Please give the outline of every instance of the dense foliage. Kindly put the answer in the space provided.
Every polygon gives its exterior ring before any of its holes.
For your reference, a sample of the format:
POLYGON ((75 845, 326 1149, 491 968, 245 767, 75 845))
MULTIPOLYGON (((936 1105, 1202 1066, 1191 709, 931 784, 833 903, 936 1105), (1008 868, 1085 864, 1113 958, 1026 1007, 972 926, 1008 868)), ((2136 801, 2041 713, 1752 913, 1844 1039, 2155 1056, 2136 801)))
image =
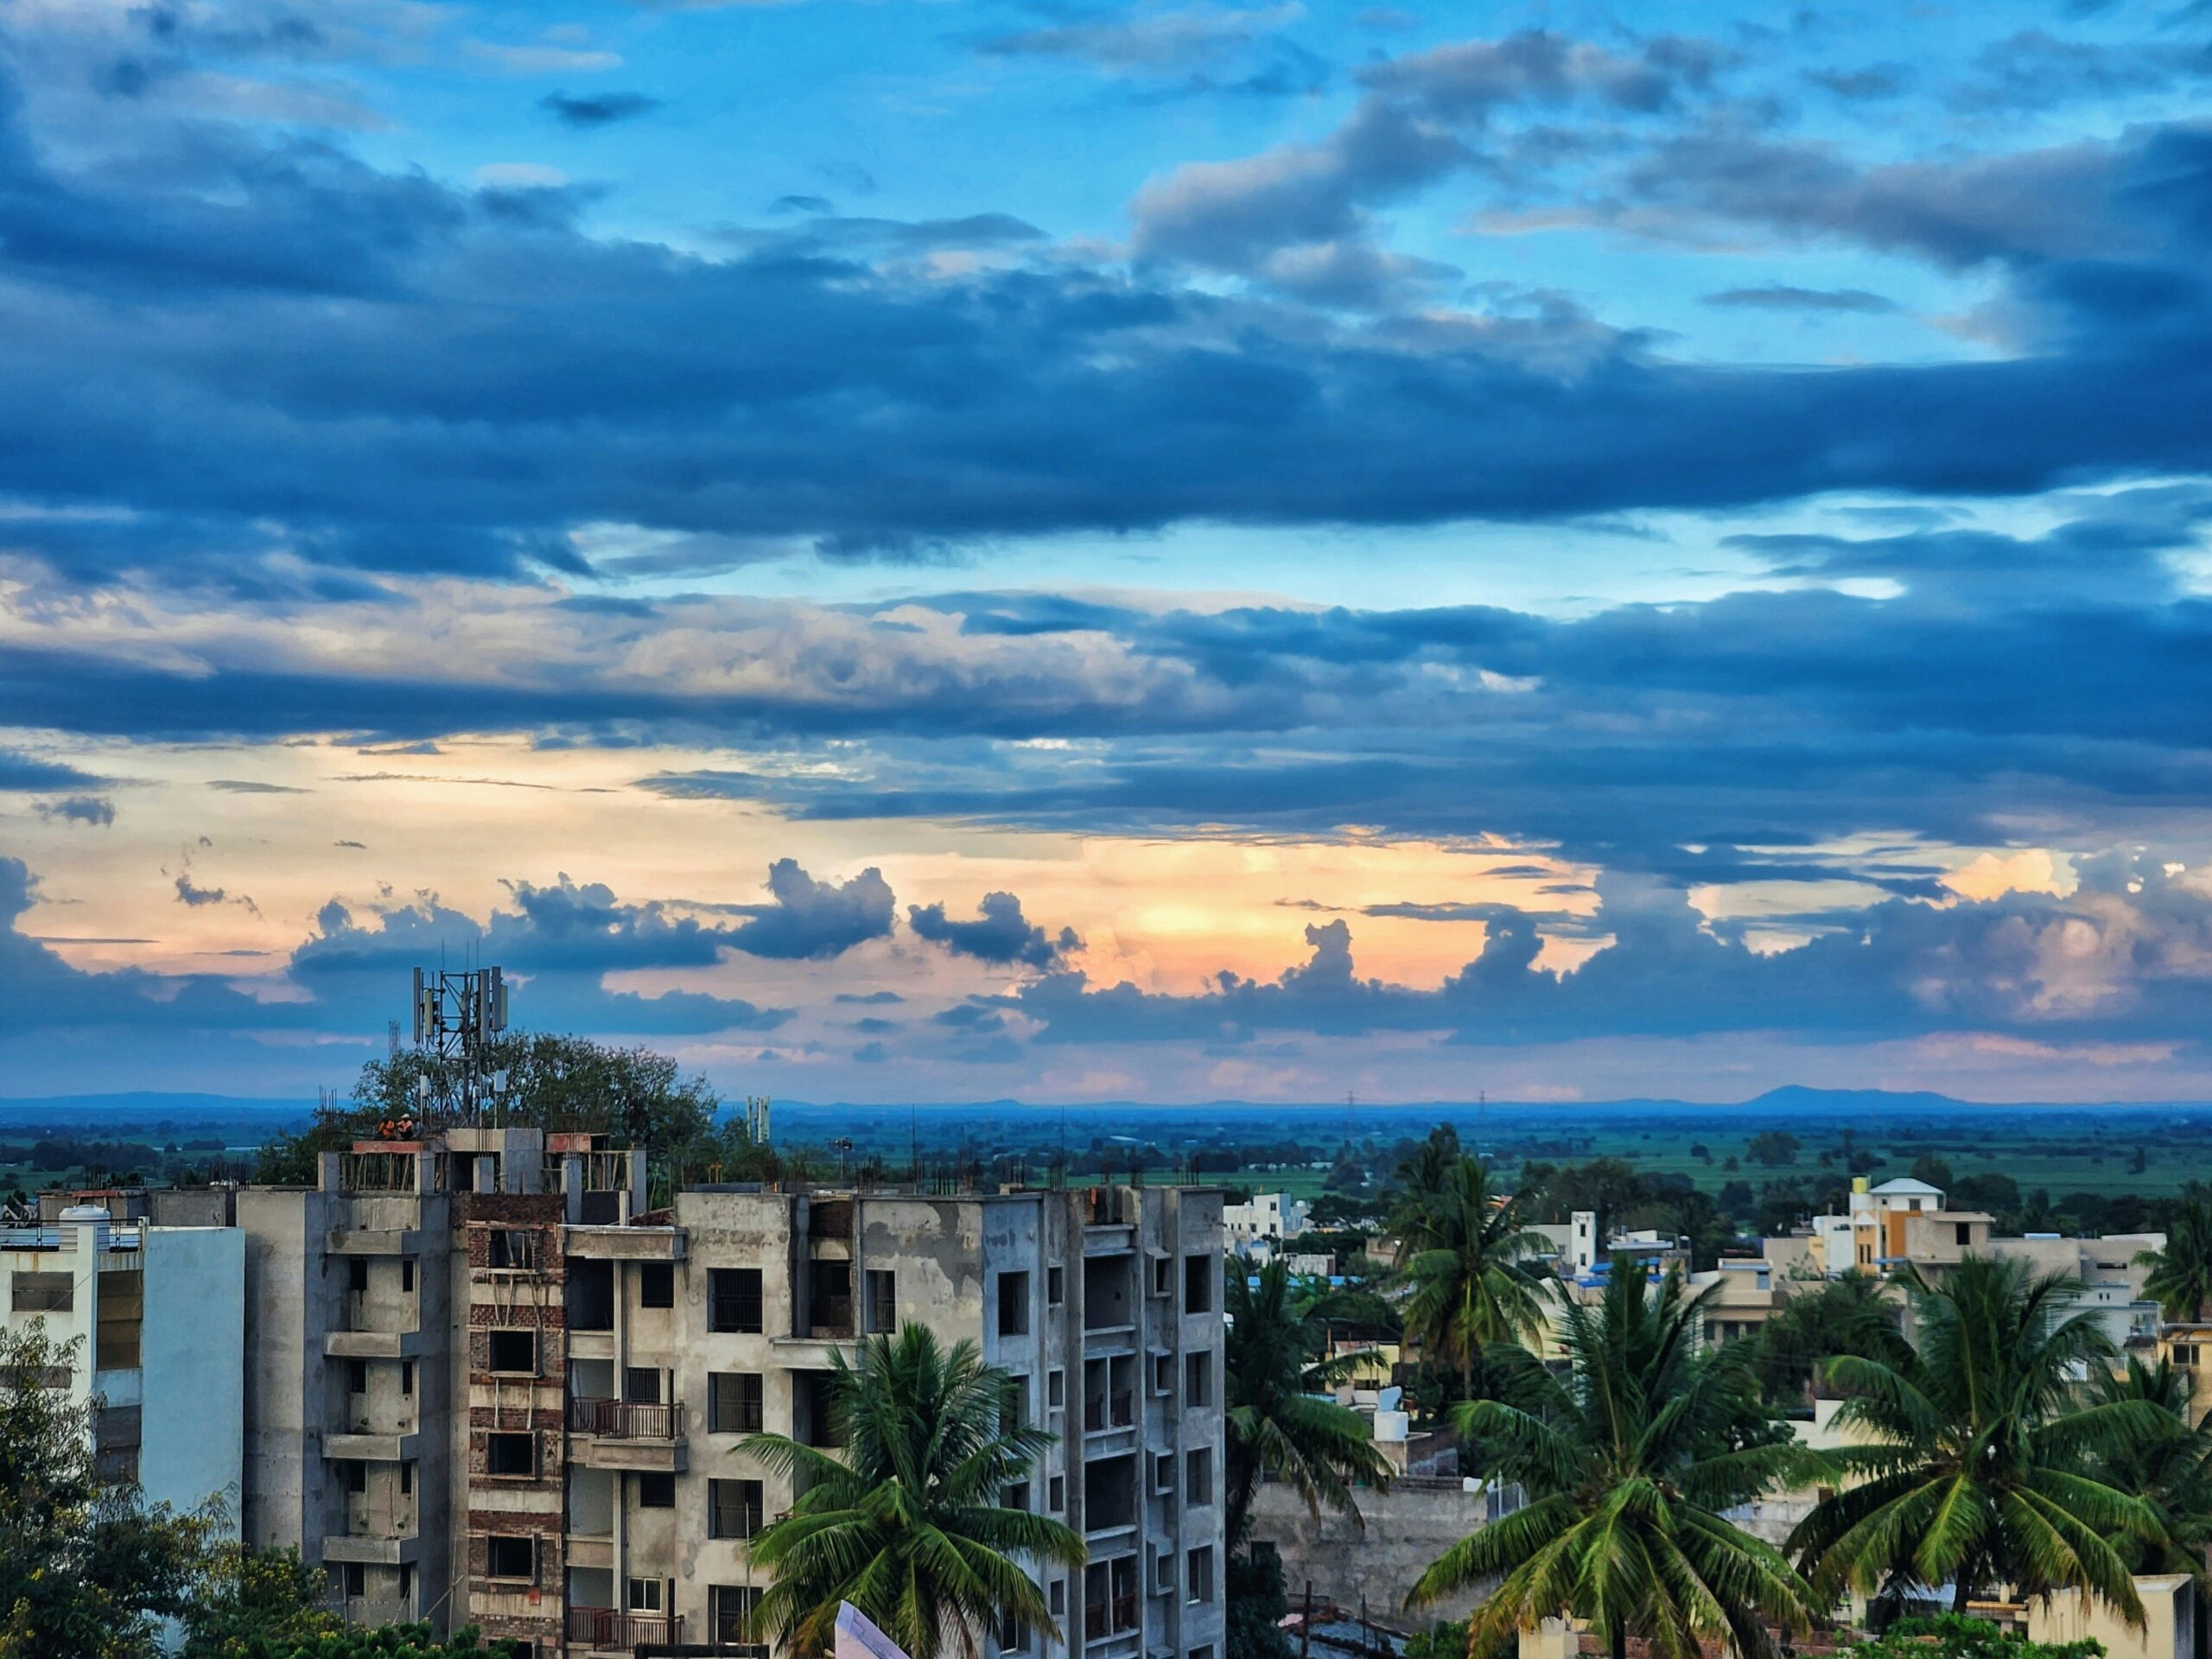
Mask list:
POLYGON ((926 1325, 907 1325, 895 1336, 868 1338, 853 1364, 833 1351, 830 1408, 842 1456, 777 1433, 749 1436, 742 1448, 803 1488, 790 1514, 766 1525, 750 1545, 750 1559, 774 1579, 755 1611, 755 1632, 804 1656, 830 1649, 839 1602, 850 1602, 915 1659, 935 1659, 949 1645, 967 1659, 979 1654, 976 1635, 1010 1618, 1041 1630, 1052 1624, 1043 1593, 1016 1558, 1079 1567, 1086 1555, 1081 1536, 1050 1516, 1004 1504, 1006 1489, 1026 1479, 1054 1437, 1008 1415, 1007 1374, 984 1364, 972 1342, 942 1350, 926 1325))
POLYGON ((1644 1640, 1655 1659, 1701 1659, 1701 1642, 1728 1642, 1750 1659, 1775 1653, 1768 1627, 1805 1628, 1820 1610, 1810 1588, 1780 1553, 1726 1521, 1721 1512, 1806 1471, 1807 1459, 1789 1442, 1745 1432, 1758 1421, 1757 1386, 1745 1344, 1706 1345, 1700 1331, 1713 1289, 1692 1296, 1675 1269, 1653 1287, 1619 1262, 1599 1303, 1562 1302, 1557 1334, 1567 1371, 1557 1376, 1529 1359, 1522 1366, 1523 1404, 1496 1399, 1465 1402, 1456 1414, 1462 1431, 1491 1448, 1495 1475, 1524 1488, 1530 1502, 1447 1550, 1417 1582, 1412 1600, 1427 1605, 1458 1591, 1489 1587, 1470 1621, 1470 1653, 1503 1654, 1523 1629, 1552 1617, 1573 1616, 1608 1639, 1618 1659, 1631 1636, 1644 1640))
POLYGON ((2115 1351, 2092 1315, 2076 1306, 2069 1281, 2031 1274, 2026 1263, 1968 1256, 1933 1285, 1914 1274, 1905 1281, 1918 1332, 1917 1347, 1897 1363, 1845 1355, 1828 1363, 1827 1377, 1848 1394, 1838 1421, 1864 1441, 1829 1454, 1834 1464, 1859 1481, 1816 1507, 1789 1541, 1824 1593, 1850 1586, 1872 1595, 1906 1580, 1954 1586, 1953 1610, 1962 1613, 1978 1590, 2005 1584, 2024 1597, 2079 1589, 2140 1620, 2126 1546, 2153 1544, 2164 1535, 2157 1512, 2145 1499, 2107 1483, 2113 1459, 2172 1432, 2173 1416, 2149 1399, 2088 1397, 2076 1378, 2112 1368, 2115 1351))

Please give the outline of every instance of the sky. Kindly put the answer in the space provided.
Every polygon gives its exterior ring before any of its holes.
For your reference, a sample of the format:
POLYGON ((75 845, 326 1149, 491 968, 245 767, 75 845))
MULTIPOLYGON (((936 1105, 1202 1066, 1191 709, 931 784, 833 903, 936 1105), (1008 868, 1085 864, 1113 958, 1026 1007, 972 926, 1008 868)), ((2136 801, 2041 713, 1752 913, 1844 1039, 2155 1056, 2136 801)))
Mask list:
POLYGON ((344 1090, 404 1010, 410 967, 500 963, 519 1024, 655 1046, 734 1093, 823 1101, 1744 1098, 1786 1083, 2024 1100, 2212 1100, 2212 6, 2173 0, 1775 6, 1166 3, 0 0, 0 1092, 344 1090))

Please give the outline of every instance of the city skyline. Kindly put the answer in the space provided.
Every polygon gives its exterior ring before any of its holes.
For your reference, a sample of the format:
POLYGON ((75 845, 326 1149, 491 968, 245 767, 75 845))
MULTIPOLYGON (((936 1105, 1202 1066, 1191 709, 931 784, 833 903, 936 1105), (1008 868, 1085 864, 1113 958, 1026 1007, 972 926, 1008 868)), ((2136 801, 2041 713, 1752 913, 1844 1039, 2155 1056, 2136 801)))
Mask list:
POLYGON ((1136 5, 183 4, 36 3, 0 39, 0 1053, 13 1096, 150 1089, 305 1097, 381 1052, 412 966, 496 961, 516 978, 516 1023, 660 1046, 724 1090, 826 1101, 1745 1098, 1789 1083, 2053 1101, 2212 1099, 2202 1013, 2212 982, 2212 588, 2206 16, 2166 3, 1840 9, 1136 5))

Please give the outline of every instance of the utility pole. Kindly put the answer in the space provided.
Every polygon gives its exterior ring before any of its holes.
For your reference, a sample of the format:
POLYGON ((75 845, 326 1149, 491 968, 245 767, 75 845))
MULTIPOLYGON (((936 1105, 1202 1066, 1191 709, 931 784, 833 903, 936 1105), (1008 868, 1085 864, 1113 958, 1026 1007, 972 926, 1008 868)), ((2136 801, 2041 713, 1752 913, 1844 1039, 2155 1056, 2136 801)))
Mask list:
POLYGON ((1304 1611, 1300 1630, 1300 1659, 1309 1659, 1311 1636, 1313 1616, 1313 1586, 1310 1578, 1305 1581, 1304 1611))

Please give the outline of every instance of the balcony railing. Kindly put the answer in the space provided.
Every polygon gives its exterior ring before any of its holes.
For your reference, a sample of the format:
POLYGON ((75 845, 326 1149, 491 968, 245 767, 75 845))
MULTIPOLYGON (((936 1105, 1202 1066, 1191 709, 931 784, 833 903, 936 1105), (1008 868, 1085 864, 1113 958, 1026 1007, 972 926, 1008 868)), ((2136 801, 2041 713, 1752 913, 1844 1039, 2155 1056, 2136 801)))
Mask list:
POLYGON ((810 1313, 810 1335, 817 1338, 846 1338, 853 1335, 855 1309, 852 1296, 817 1295, 813 1298, 810 1313))
POLYGON ((1093 1602, 1086 1605, 1084 1613, 1084 1630, 1086 1641, 1101 1641, 1110 1636, 1135 1630, 1138 1627, 1136 1597, 1133 1592, 1114 1597, 1104 1602, 1093 1602))
POLYGON ((632 1613, 609 1608, 573 1605, 568 1609, 567 1632, 569 1642, 595 1649, 630 1650, 642 1644, 674 1645, 682 1642, 682 1616, 632 1613))
POLYGON ((610 1399, 574 1397, 569 1402, 569 1426, 571 1432, 613 1439, 672 1440, 683 1435, 683 1407, 679 1404, 643 1404, 610 1399))
POLYGON ((1086 1432, 1101 1433, 1111 1428, 1128 1427, 1134 1424, 1134 1395, 1132 1390, 1126 1389, 1086 1398, 1084 1417, 1086 1432))

